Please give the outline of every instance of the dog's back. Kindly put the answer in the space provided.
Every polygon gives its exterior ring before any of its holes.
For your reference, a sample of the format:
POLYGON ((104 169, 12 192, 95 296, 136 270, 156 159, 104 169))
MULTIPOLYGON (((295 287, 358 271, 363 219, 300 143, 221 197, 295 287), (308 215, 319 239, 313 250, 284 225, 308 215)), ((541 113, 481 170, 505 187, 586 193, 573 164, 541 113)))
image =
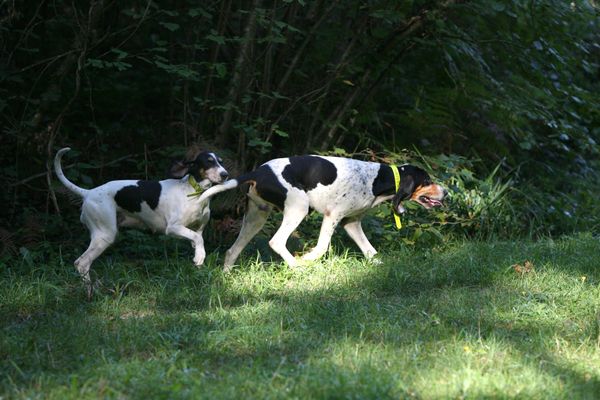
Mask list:
MULTIPOLYGON (((270 168, 286 193, 292 190, 302 190, 308 195, 310 207, 321 213, 325 213, 334 208, 347 208, 351 211, 368 207, 374 200, 373 185, 381 165, 377 163, 367 162, 347 158, 307 155, 272 160, 262 165, 270 168)), ((260 195, 262 189, 257 181, 257 190, 260 195)))

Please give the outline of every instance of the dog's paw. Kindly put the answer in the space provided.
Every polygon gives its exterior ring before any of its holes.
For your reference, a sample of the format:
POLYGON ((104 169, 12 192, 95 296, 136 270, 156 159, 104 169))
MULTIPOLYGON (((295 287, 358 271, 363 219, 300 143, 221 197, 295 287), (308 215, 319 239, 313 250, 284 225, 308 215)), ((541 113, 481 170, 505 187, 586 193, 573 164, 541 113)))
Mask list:
POLYGON ((368 261, 370 264, 375 266, 379 266, 383 264, 383 262, 380 257, 376 256, 374 256, 370 258, 369 257, 368 261))
POLYGON ((308 263, 313 262, 319 259, 323 256, 323 253, 319 252, 311 251, 302 256, 301 259, 304 262, 308 263))
POLYGON ((202 266, 204 263, 206 255, 204 254, 199 254, 201 255, 196 255, 193 260, 194 264, 198 267, 202 266))
POLYGON ((293 260, 287 261, 286 263, 289 268, 295 270, 297 270, 307 266, 311 264, 313 262, 300 258, 294 257, 293 260))

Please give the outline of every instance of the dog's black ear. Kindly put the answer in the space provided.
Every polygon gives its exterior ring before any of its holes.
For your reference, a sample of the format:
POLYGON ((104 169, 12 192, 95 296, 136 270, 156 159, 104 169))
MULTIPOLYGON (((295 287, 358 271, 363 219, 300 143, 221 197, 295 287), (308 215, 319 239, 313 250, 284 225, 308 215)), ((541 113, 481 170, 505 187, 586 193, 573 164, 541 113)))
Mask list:
POLYGON ((415 183, 414 179, 411 175, 407 175, 401 179, 400 186, 398 190, 392 200, 393 209, 396 214, 402 214, 405 210, 401 203, 404 199, 410 198, 415 188, 415 183))
POLYGON ((194 164, 194 162, 192 161, 177 160, 172 163, 167 172, 168 178, 175 179, 180 179, 186 175, 194 164))

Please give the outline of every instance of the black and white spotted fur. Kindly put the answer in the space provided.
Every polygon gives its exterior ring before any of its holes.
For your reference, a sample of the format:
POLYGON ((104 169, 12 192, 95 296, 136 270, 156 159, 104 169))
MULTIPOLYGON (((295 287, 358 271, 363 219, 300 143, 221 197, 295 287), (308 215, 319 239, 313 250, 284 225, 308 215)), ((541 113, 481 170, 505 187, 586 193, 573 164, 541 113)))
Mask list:
POLYGON ((405 211, 401 201, 412 199, 427 208, 441 205, 447 191, 439 185, 432 183, 427 173, 418 167, 407 165, 398 167, 402 182, 396 192, 392 169, 386 164, 367 162, 346 158, 314 156, 299 156, 270 160, 255 170, 205 191, 199 200, 203 201, 220 192, 234 188, 243 183, 250 183, 248 206, 238 238, 227 252, 224 264, 226 270, 232 266, 243 249, 263 226, 273 205, 283 211, 283 222, 269 243, 272 249, 276 252, 292 267, 299 263, 286 248, 287 239, 305 217, 311 208, 324 215, 317 245, 308 253, 303 256, 303 260, 316 260, 326 252, 336 226, 341 223, 348 234, 355 242, 367 258, 374 257, 376 251, 365 236, 361 226, 361 220, 367 210, 385 201, 392 200, 395 212, 400 213, 405 211))
POLYGON ((212 184, 223 182, 229 175, 221 164, 222 160, 214 153, 202 152, 192 161, 179 163, 179 179, 168 179, 160 181, 134 180, 123 180, 111 181, 92 189, 84 189, 75 185, 66 178, 61 167, 61 158, 71 148, 64 148, 57 152, 54 162, 56 175, 65 187, 82 198, 81 220, 90 231, 91 240, 88 248, 75 262, 76 267, 91 291, 89 271, 92 263, 100 254, 114 242, 119 226, 139 228, 175 236, 190 240, 195 249, 194 263, 200 265, 204 262, 205 254, 202 232, 210 217, 209 200, 201 200, 197 197, 187 197, 196 190, 188 182, 188 174, 192 175, 203 189, 209 188, 212 184), (189 226, 194 226, 197 230, 191 230, 189 226))

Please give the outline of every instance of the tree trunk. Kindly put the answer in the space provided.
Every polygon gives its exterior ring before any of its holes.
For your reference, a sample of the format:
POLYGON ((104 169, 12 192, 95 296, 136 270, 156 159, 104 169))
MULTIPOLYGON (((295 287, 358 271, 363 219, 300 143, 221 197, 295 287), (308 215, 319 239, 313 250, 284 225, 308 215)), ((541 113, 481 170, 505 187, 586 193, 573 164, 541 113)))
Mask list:
MULTIPOLYGON (((203 98, 204 104, 202 105, 200 121, 202 126, 199 130, 201 133, 206 125, 208 120, 207 116, 209 111, 209 106, 208 101, 212 87, 213 77, 213 72, 211 72, 208 77, 203 98)), ((232 0, 224 0, 219 15, 217 30, 219 36, 223 36, 230 12, 232 0)), ((215 43, 213 51, 210 60, 210 67, 214 66, 218 58, 221 46, 219 43, 215 43)))
POLYGON ((239 50, 227 98, 228 100, 228 106, 223 115, 223 119, 218 129, 219 136, 217 141, 219 145, 224 146, 232 140, 231 129, 234 108, 239 104, 239 100, 242 94, 247 64, 251 61, 248 56, 255 37, 256 29, 256 8, 261 6, 261 0, 254 0, 252 4, 251 9, 245 29, 243 38, 239 50))
MULTIPOLYGON (((375 86, 382 80, 384 74, 380 74, 373 84, 367 88, 366 84, 372 72, 371 64, 364 72, 360 83, 346 99, 344 103, 336 108, 327 119, 319 133, 317 138, 322 137, 320 150, 324 151, 330 146, 334 139, 338 129, 346 114, 353 104, 358 95, 362 92, 366 93, 363 97, 363 99, 367 97, 375 86)), ((379 57, 400 40, 404 40, 415 34, 423 27, 426 17, 430 10, 423 10, 420 14, 412 18, 404 25, 396 30, 385 39, 377 48, 374 55, 379 57)), ((448 0, 441 7, 446 8, 455 3, 455 0, 448 0)), ((406 51, 401 50, 395 58, 397 58, 406 51)), ((389 67, 384 70, 384 73, 388 71, 389 67)))
MULTIPOLYGON (((281 94, 292 74, 295 70, 306 48, 312 39, 315 33, 320 26, 326 19, 331 12, 337 5, 339 1, 332 1, 332 3, 311 28, 305 39, 297 51, 283 76, 279 82, 276 91, 281 94)), ((275 97, 270 103, 265 114, 265 118, 269 118, 277 100, 275 97)))

